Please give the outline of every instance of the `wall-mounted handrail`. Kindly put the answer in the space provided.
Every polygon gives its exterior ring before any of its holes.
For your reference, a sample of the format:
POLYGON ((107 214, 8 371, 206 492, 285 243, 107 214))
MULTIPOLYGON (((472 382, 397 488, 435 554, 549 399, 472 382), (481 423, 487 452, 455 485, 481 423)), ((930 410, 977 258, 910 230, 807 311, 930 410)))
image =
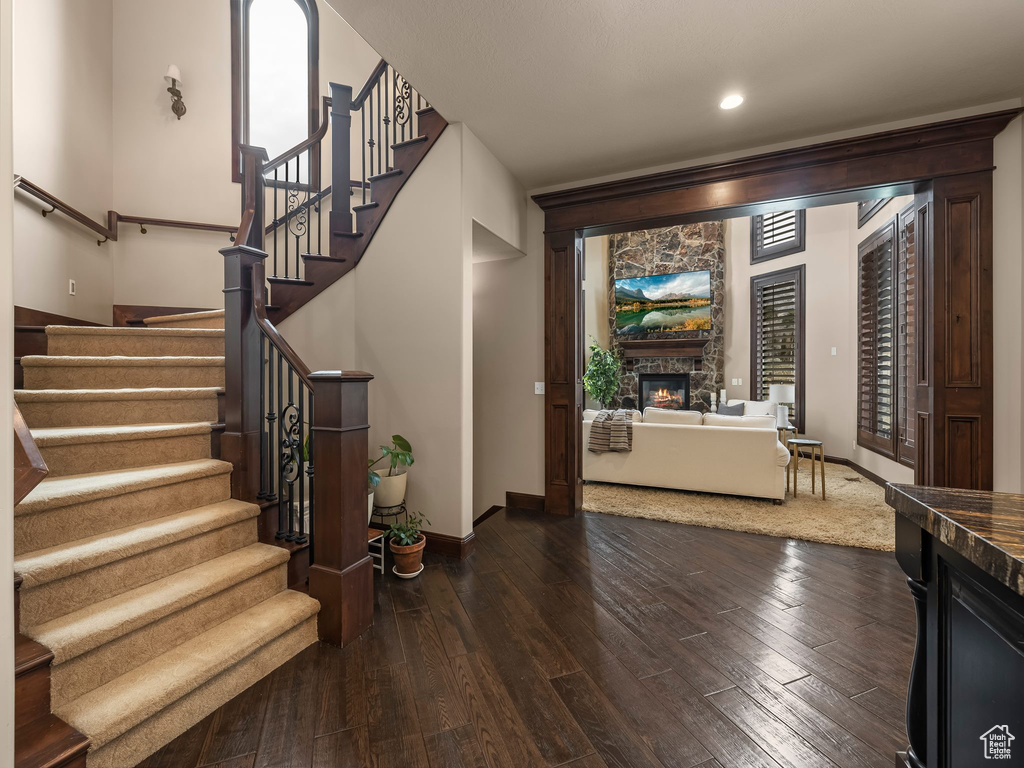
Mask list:
POLYGON ((13 179, 13 186, 49 206, 50 209, 40 211, 44 217, 57 210, 103 238, 96 243, 101 246, 105 241, 118 241, 118 228, 120 223, 140 225, 141 234, 146 234, 146 226, 187 229, 228 233, 234 240, 234 233, 238 230, 235 226, 183 220, 175 220, 151 217, 124 215, 112 210, 108 211, 106 225, 96 221, 72 206, 23 176, 15 175, 13 179))
POLYGON ((48 469, 25 421, 16 403, 13 409, 14 471, 14 506, 18 504, 48 475, 48 469))

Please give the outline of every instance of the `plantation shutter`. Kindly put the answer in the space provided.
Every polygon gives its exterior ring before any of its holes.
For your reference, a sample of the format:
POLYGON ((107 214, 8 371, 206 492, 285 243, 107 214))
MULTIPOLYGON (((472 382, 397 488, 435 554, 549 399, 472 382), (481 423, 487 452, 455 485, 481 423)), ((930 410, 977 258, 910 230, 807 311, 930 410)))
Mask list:
POLYGON ((769 400, 769 389, 772 384, 796 384, 796 403, 786 403, 790 408, 790 418, 800 431, 804 431, 803 408, 803 367, 804 327, 803 318, 804 296, 804 266, 751 277, 751 344, 751 398, 763 401, 769 400))
POLYGON ((898 384, 897 399, 898 421, 898 457, 901 463, 913 467, 916 459, 916 297, 916 270, 915 207, 912 203, 899 213, 897 262, 898 278, 898 384))
POLYGON ((797 211, 784 211, 754 216, 751 221, 751 264, 799 252, 804 250, 805 213, 802 209, 797 211))
POLYGON ((896 455, 895 444, 896 359, 897 353, 896 324, 897 281, 894 248, 894 224, 889 224, 860 244, 858 255, 859 286, 858 295, 859 310, 858 315, 859 340, 858 359, 859 392, 858 443, 892 457, 896 455))

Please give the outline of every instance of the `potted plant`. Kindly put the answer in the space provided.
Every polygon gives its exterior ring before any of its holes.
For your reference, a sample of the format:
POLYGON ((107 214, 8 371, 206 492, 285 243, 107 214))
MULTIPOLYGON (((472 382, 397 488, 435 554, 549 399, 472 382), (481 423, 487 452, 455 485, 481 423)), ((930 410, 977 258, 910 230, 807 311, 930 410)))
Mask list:
POLYGON ((601 404, 602 408, 609 409, 618 393, 620 385, 621 355, 618 350, 603 350, 595 339, 589 348, 591 353, 583 379, 584 387, 590 396, 601 404))
POLYGON ((431 524, 424 517, 416 514, 410 514, 404 522, 392 524, 385 535, 390 539, 389 545, 395 561, 393 571, 399 578, 412 578, 418 575, 422 570, 422 555, 426 540, 420 529, 423 523, 431 524))
POLYGON ((409 467, 415 462, 409 441, 400 435, 392 435, 392 445, 380 445, 381 456, 369 462, 369 481, 374 490, 374 502, 376 506, 382 508, 399 506, 405 498, 407 475, 401 467, 409 467), (381 475, 372 468, 386 458, 390 465, 386 475, 381 475))

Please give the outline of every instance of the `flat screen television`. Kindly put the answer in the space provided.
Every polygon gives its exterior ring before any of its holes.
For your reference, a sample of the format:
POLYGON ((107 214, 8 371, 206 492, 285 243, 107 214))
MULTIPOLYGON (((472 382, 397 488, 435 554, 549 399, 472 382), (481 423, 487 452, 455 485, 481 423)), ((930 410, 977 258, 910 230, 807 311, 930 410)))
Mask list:
POLYGON ((688 332, 708 332, 711 328, 711 289, 710 270, 701 270, 614 280, 615 318, 615 332, 617 337, 669 337, 688 332))

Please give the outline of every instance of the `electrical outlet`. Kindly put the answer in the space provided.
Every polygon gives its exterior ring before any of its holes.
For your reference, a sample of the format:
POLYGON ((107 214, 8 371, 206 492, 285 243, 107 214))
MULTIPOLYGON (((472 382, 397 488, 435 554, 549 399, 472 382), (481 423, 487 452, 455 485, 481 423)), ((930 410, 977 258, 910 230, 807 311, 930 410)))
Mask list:
POLYGON ((835 346, 831 347, 831 355, 833 356, 837 356, 837 347, 833 347, 835 346))
POLYGON ((69 295, 74 296, 76 295, 76 281, 73 279, 69 279, 69 295))
POLYGON ((534 394, 539 395, 545 395, 545 382, 535 382, 534 394))

